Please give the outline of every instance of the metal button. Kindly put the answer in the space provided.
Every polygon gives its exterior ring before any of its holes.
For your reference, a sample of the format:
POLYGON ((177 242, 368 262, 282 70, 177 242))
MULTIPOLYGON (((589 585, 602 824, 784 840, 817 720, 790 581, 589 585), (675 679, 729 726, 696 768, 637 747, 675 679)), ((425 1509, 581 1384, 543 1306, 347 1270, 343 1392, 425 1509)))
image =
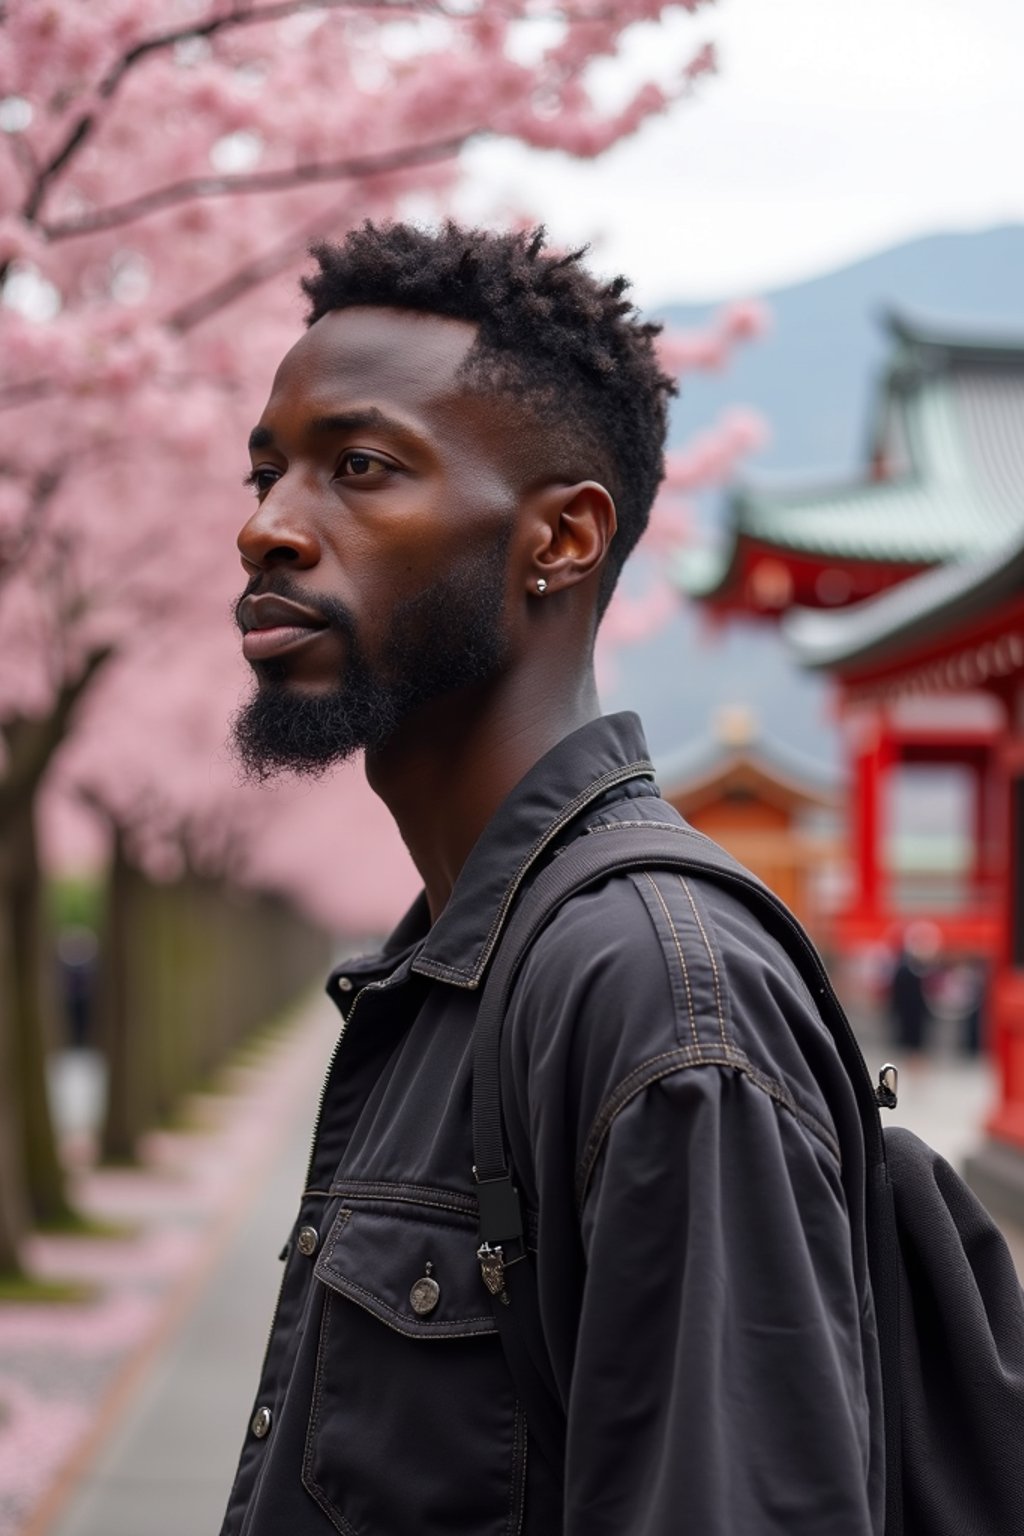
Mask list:
POLYGON ((412 1309, 417 1316, 427 1316, 435 1310, 440 1298, 440 1286, 432 1275, 433 1265, 428 1262, 425 1267, 425 1275, 415 1282, 410 1292, 410 1302, 412 1309))
POLYGON ((339 991, 347 993, 353 990, 353 983, 349 977, 345 976, 340 976, 337 980, 337 987, 339 991))
POLYGON ((261 1406, 256 1411, 251 1422, 251 1431, 258 1440, 264 1438, 269 1432, 272 1420, 271 1410, 265 1406, 261 1406))
POLYGON ((320 1242, 318 1230, 311 1225, 303 1225, 299 1230, 297 1237, 297 1246, 301 1254, 308 1257, 314 1255, 320 1242))

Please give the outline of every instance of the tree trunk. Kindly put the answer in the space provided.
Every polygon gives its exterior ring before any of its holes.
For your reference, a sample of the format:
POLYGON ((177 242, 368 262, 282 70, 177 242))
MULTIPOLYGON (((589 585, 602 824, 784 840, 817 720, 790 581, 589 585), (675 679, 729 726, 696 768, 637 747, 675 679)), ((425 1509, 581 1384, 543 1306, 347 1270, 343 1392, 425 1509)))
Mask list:
POLYGON ((130 870, 125 859, 121 834, 115 827, 108 879, 99 966, 97 1034, 106 1063, 107 1091, 105 1117, 101 1135, 100 1155, 103 1162, 134 1162, 140 1110, 134 1044, 131 1027, 130 974, 132 939, 130 931, 130 870))
POLYGON ((27 1205, 24 1180, 19 1107, 12 1087, 15 1076, 15 1057, 12 1025, 14 1017, 14 995, 10 938, 10 898, 7 859, 0 856, 0 1278, 21 1275, 21 1247, 27 1228, 27 1205))
POLYGON ((163 1108, 156 1020, 162 988, 166 986, 160 893, 126 858, 122 831, 114 827, 101 958, 99 1002, 99 1034, 106 1061, 108 1089, 105 1119, 101 1139, 101 1160, 110 1163, 131 1163, 137 1160, 139 1139, 157 1123, 163 1108))
POLYGON ((90 654, 79 674, 63 684, 48 717, 8 719, 2 726, 5 770, 0 782, 0 1205, 0 1269, 13 1260, 25 1224, 32 1219, 57 1222, 74 1217, 66 1199, 63 1175, 56 1153, 46 1085, 46 980, 52 984, 53 957, 44 950, 45 923, 35 837, 34 804, 36 794, 54 754, 68 732, 75 707, 112 652, 105 647, 90 654))
POLYGON ((100 1024, 108 1071, 108 1103, 100 1153, 105 1162, 133 1162, 141 1135, 174 1116, 186 1095, 210 1076, 246 1036, 270 1021, 327 962, 326 939, 280 901, 238 890, 190 871, 173 884, 153 884, 126 859, 123 835, 113 827, 113 848, 104 936, 101 952, 100 1024))
POLYGON ((47 1060, 57 1038, 53 976, 54 955, 48 932, 32 805, 26 803, 20 816, 9 819, 5 831, 10 867, 8 925, 12 1003, 13 1080, 20 1105, 21 1140, 28 1208, 31 1219, 40 1226, 60 1226, 76 1220, 66 1193, 65 1175, 58 1155, 47 1086, 47 1060))
POLYGON ((183 878, 160 889, 158 910, 163 961, 160 968, 161 985, 155 1015, 155 1038, 159 1076, 159 1116, 162 1121, 173 1120, 185 1095, 196 1085, 195 1065, 191 1047, 198 1014, 206 998, 206 981, 202 960, 202 935, 195 934, 190 907, 190 877, 186 874, 183 878))

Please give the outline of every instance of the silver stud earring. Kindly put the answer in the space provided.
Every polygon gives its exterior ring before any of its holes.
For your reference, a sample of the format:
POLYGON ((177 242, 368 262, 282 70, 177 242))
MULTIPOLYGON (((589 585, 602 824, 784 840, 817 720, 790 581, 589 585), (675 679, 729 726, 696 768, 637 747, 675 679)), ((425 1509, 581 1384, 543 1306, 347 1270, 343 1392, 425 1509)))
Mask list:
POLYGON ((542 594, 547 590, 548 582, 542 577, 537 579, 536 585, 538 593, 542 594))

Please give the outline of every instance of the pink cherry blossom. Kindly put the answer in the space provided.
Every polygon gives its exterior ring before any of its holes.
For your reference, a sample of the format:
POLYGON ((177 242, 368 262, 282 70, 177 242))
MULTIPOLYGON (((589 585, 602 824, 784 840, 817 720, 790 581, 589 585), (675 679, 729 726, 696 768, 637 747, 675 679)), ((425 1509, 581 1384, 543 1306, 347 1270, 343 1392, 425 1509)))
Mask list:
POLYGON ((685 330, 675 329, 664 331, 658 341, 659 354, 663 364, 669 371, 679 373, 695 370, 716 371, 725 368, 736 344, 758 338, 770 325, 770 317, 766 306, 755 300, 733 301, 719 309, 708 324, 698 329, 685 330))
POLYGON ((735 407, 725 411, 714 428, 696 434, 684 448, 668 454, 666 460, 666 487, 670 490, 691 492, 702 486, 723 485, 733 477, 739 461, 765 444, 769 436, 768 424, 754 411, 735 407))

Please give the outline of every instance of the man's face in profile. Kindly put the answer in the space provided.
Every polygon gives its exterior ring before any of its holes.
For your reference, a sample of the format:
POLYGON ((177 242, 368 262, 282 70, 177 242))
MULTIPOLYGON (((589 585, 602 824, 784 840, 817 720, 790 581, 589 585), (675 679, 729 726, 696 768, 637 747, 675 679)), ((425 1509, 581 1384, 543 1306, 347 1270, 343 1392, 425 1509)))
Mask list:
POLYGON ((503 463, 503 430, 498 402, 467 391, 457 374, 476 333, 465 322, 369 306, 329 313, 307 332, 279 368, 267 406, 251 438, 252 485, 261 504, 238 538, 250 581, 235 611, 257 686, 234 722, 235 744, 246 772, 261 779, 282 771, 317 773, 363 749, 377 750, 394 736, 408 716, 438 697, 485 683, 501 670, 509 649, 504 621, 509 547, 514 533, 517 494, 503 463))

